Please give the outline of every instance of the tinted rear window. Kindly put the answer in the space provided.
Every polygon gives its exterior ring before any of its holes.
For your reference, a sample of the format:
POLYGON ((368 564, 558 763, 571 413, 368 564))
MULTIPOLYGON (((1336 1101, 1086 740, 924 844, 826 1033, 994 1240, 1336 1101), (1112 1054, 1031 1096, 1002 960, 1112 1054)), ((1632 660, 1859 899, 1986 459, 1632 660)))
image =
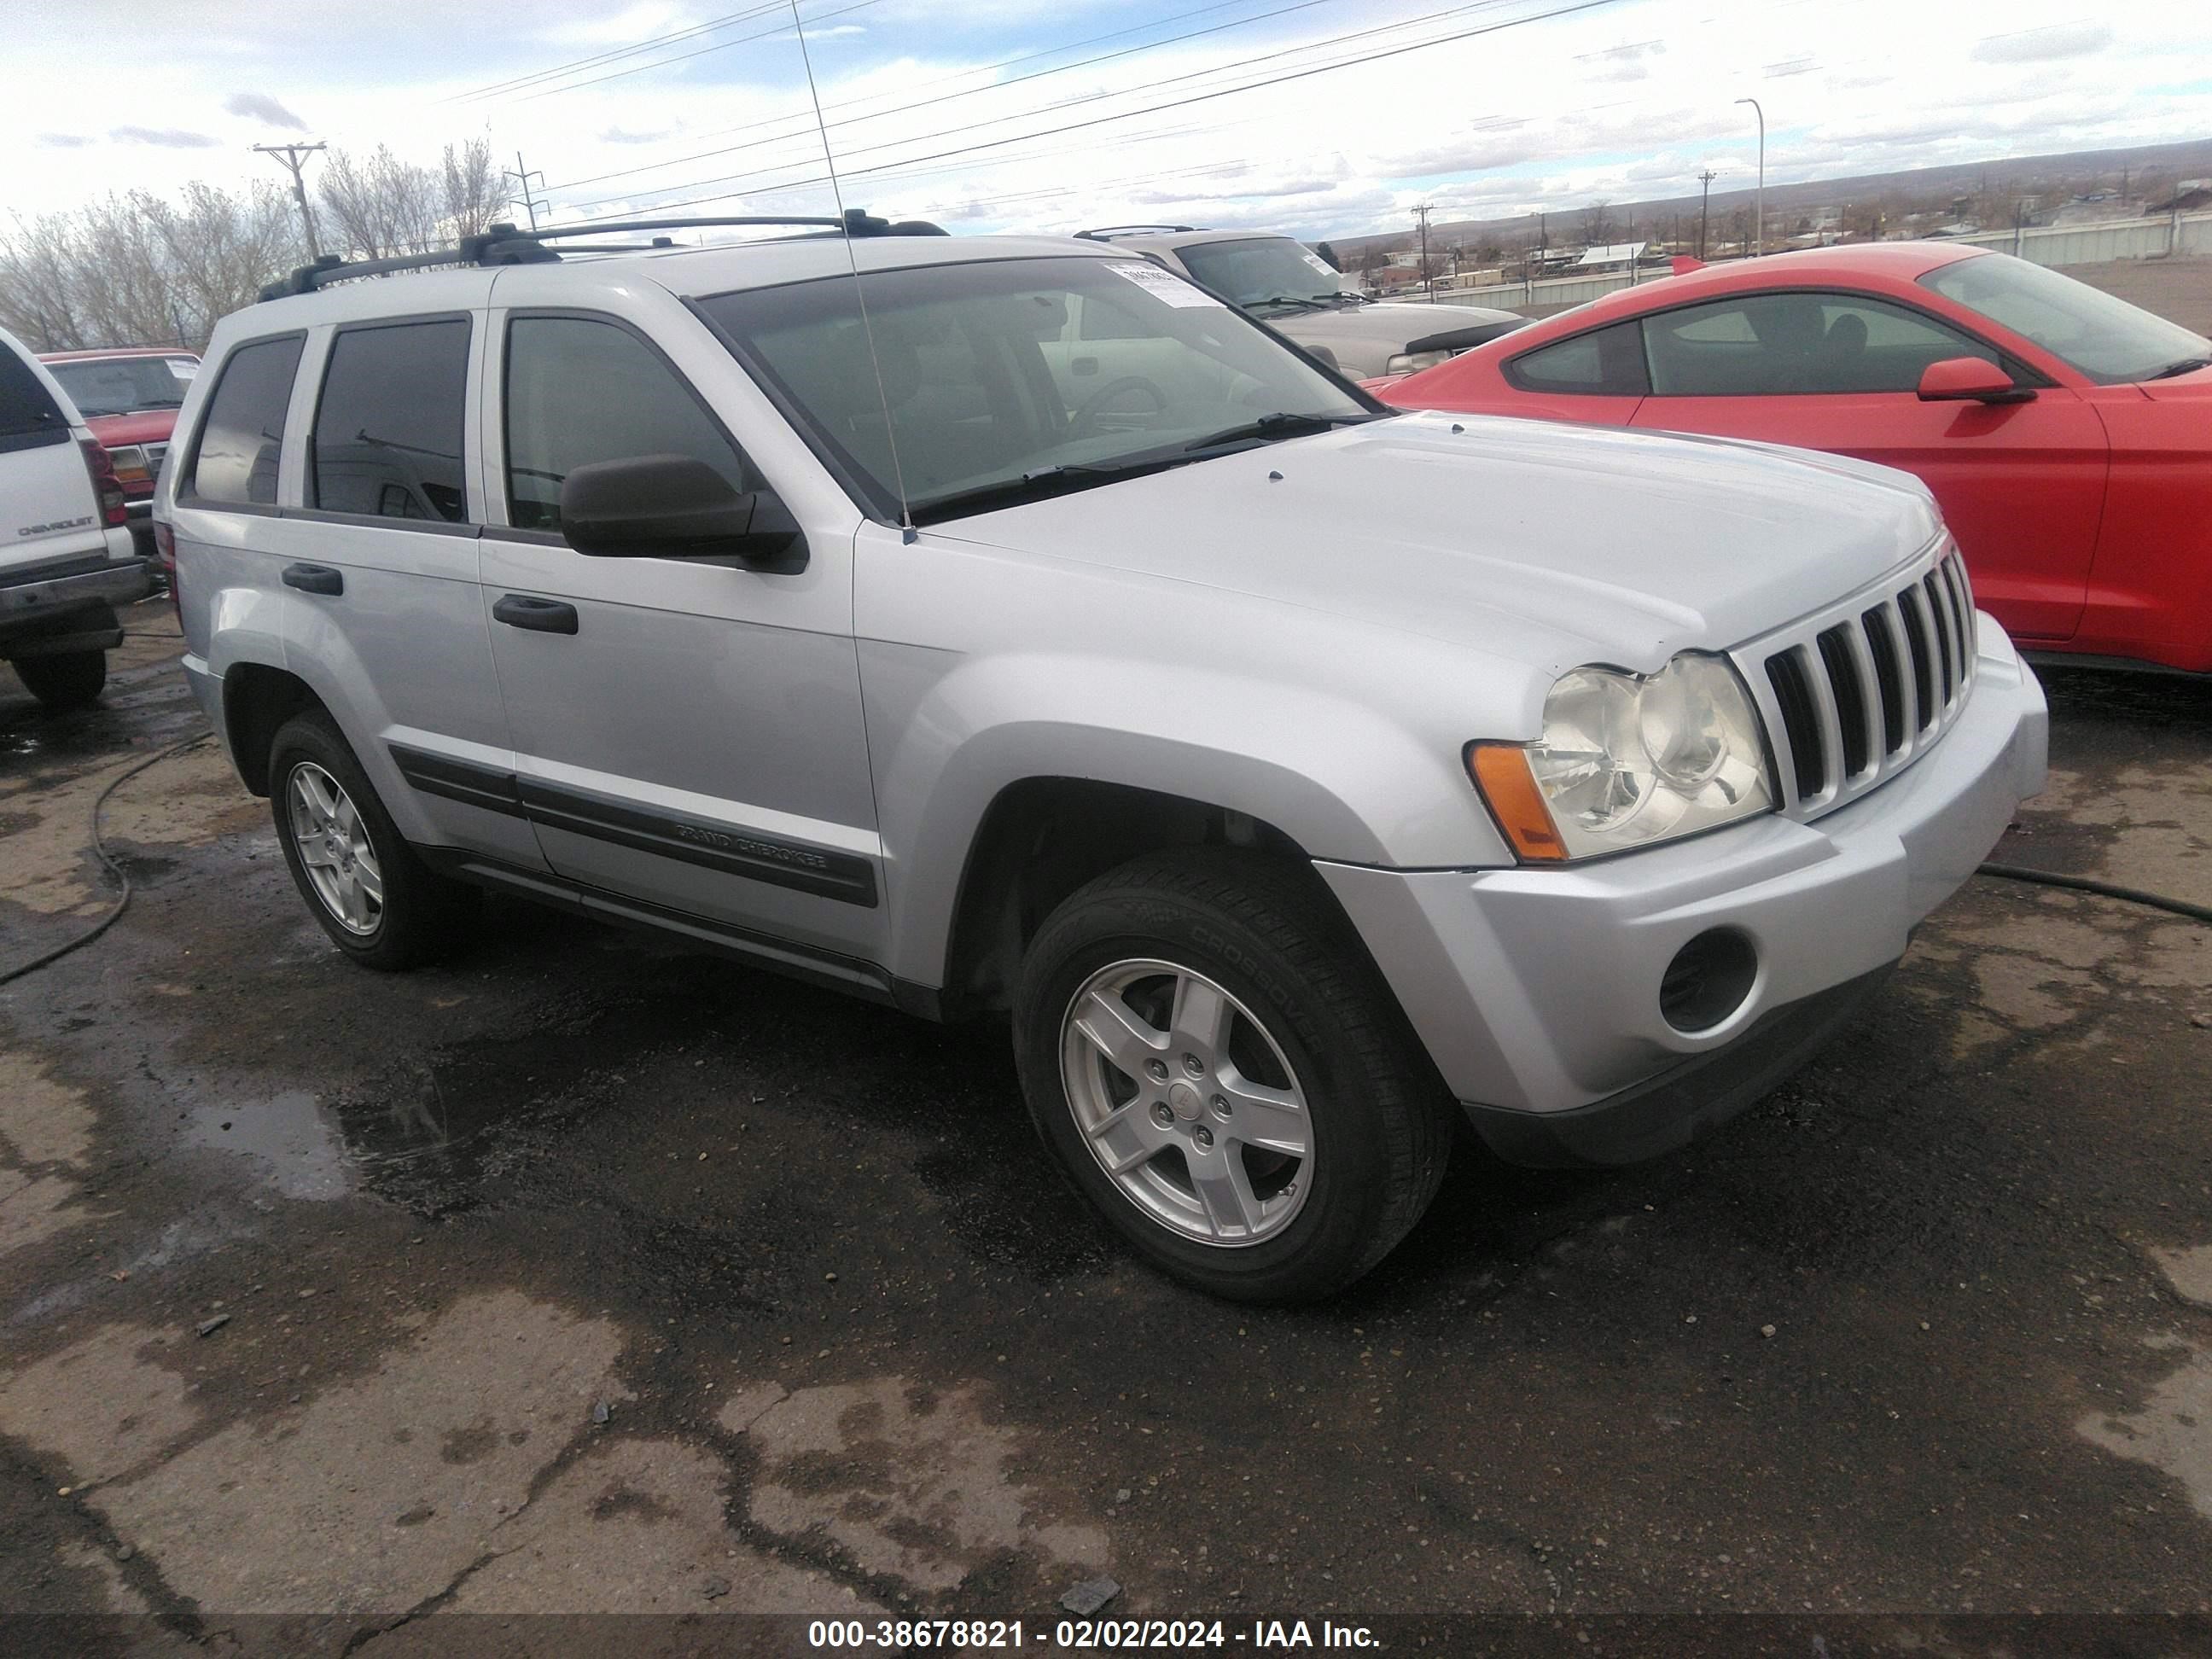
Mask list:
POLYGON ((303 340, 298 336, 252 343, 238 348, 226 362, 201 430, 192 476, 185 492, 204 503, 274 504, 276 499, 277 466, 283 437, 287 410, 303 340))
POLYGON ((464 408, 469 345, 469 323, 453 319, 344 330, 334 340, 313 434, 310 502, 325 510, 402 520, 464 522, 467 518, 462 463, 464 408))
POLYGON ((1577 395, 1644 396, 1650 388, 1638 325, 1632 319, 1560 341, 1510 359, 1504 369, 1509 382, 1526 391, 1577 395))
POLYGON ((68 420, 34 371, 12 350, 0 345, 0 453, 68 441, 68 420))

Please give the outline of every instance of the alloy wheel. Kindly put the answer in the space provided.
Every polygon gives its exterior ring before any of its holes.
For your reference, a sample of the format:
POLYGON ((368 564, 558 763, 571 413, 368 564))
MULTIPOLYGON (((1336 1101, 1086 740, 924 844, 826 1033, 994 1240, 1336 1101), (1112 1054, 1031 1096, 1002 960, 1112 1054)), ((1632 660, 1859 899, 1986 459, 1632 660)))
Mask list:
POLYGON ((1247 1247, 1276 1236, 1296 1215, 1312 1189, 1314 1141, 1306 1095, 1281 1046, 1251 1011, 1215 981, 1193 969, 1158 959, 1129 959, 1099 969, 1079 988, 1063 1016, 1060 1066, 1066 1095, 1086 1146, 1119 1189, 1155 1221, 1187 1237, 1219 1247, 1247 1247))

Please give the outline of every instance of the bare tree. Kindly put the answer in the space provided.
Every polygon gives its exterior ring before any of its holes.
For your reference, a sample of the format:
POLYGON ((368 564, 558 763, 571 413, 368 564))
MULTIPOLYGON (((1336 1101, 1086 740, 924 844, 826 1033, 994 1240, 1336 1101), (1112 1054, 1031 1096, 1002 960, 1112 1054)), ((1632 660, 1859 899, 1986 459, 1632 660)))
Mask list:
POLYGON ((366 258, 385 258, 422 251, 434 244, 441 204, 440 181, 428 169, 400 159, 385 143, 364 158, 344 149, 330 151, 319 176, 319 192, 326 216, 325 236, 335 251, 366 258))
POLYGON ((1598 200, 1583 210, 1583 236, 1586 246, 1609 246, 1617 232, 1617 226, 1609 211, 1610 202, 1598 200))
POLYGON ((478 137, 457 146, 449 143, 444 149, 442 166, 442 201, 446 233, 454 239, 478 234, 501 218, 507 205, 503 176, 493 162, 489 139, 478 137))
POLYGON ((196 182, 174 203, 140 191, 101 198, 74 212, 44 216, 0 236, 0 320, 41 350, 173 343, 197 349, 222 315, 252 301, 261 283, 303 257, 284 194, 266 184, 238 194, 196 182))

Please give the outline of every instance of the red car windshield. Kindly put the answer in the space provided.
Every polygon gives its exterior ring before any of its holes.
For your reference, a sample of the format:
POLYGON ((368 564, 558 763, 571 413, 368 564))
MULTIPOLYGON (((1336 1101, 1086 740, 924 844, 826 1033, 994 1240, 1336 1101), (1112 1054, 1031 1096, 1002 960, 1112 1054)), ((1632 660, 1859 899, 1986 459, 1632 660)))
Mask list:
POLYGON ((195 358, 181 355, 173 357, 149 356, 82 359, 47 363, 48 370, 59 380, 83 416, 95 417, 179 406, 199 364, 195 358))
POLYGON ((2120 384, 2152 379, 2185 366, 2197 366, 2212 355, 2212 341, 2050 269, 2002 254, 1986 254, 1948 264, 1920 279, 1924 286, 2017 333, 2099 383, 2120 384))

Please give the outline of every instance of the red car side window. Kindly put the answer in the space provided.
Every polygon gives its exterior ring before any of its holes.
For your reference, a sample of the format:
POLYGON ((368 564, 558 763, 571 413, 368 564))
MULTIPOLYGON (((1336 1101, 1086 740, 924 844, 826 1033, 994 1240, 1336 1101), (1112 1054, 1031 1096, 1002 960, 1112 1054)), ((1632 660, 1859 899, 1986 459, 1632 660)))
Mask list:
POLYGON ((1558 341, 1510 359, 1502 367, 1507 382, 1522 390, 1558 394, 1626 397, 1641 397, 1650 391, 1640 326, 1632 319, 1558 341))

